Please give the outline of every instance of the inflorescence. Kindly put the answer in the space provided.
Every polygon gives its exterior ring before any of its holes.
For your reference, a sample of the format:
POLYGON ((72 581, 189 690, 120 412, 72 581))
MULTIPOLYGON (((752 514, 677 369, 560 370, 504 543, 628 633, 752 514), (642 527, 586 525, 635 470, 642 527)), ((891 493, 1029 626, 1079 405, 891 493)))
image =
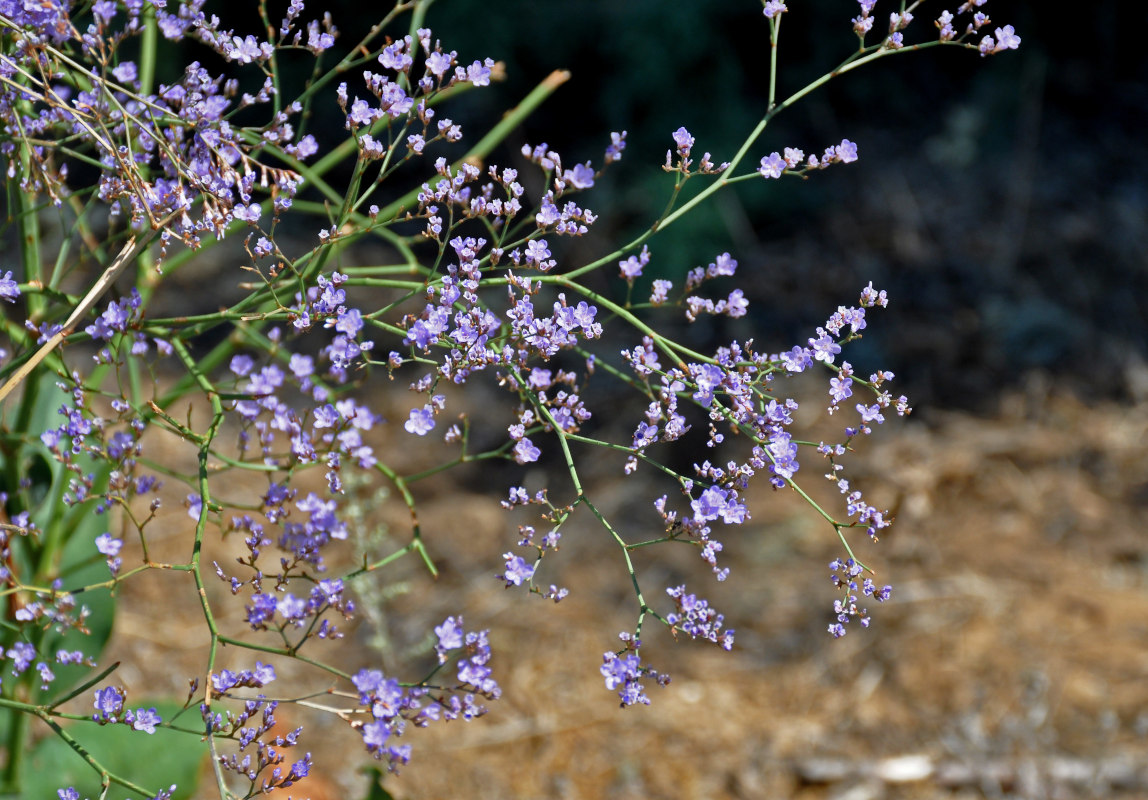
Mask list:
MULTIPOLYGON (((312 772, 311 753, 298 754, 303 730, 277 728, 276 709, 290 698, 267 696, 278 659, 303 659, 343 681, 335 709, 373 757, 395 771, 412 759, 407 727, 480 717, 501 694, 487 630, 466 630, 456 614, 435 627, 424 677, 406 681, 369 665, 344 673, 310 652, 357 622, 356 590, 399 556, 417 553, 433 575, 437 570, 418 518, 412 484, 452 465, 495 458, 512 469, 557 462, 570 487, 510 488, 502 507, 534 516, 491 558, 490 573, 503 587, 559 603, 571 590, 549 582, 568 522, 584 509, 619 549, 637 594, 638 621, 603 658, 600 675, 624 706, 650 703, 645 687, 670 681, 641 658, 643 624, 652 618, 670 633, 733 649, 734 631, 709 601, 676 584, 648 605, 629 553, 651 543, 618 528, 595 506, 578 472, 579 452, 615 452, 625 476, 653 474, 676 490, 651 499, 656 542, 687 542, 719 582, 732 576, 722 541, 751 520, 750 486, 796 490, 812 455, 843 498, 840 514, 815 506, 840 537, 858 527, 874 542, 893 520, 845 476, 843 458, 888 417, 910 414, 908 399, 891 392, 892 372, 857 373, 843 355, 889 298, 871 283, 800 342, 779 351, 744 338, 699 354, 660 332, 659 320, 752 317, 749 295, 736 286, 738 261, 728 252, 684 272, 649 236, 685 210, 668 209, 648 233, 587 265, 570 264, 568 240, 589 234, 598 218, 583 197, 626 152, 626 131, 612 133, 599 165, 567 161, 546 143, 524 145, 512 165, 446 157, 465 137, 462 124, 442 113, 451 95, 489 86, 502 70, 491 58, 464 60, 421 26, 393 39, 377 28, 330 69, 339 31, 329 14, 306 16, 304 0, 294 0, 258 34, 228 28, 198 0, 0 1, 0 153, 27 253, 21 270, 0 274, 0 298, 9 314, 0 399, 19 387, 22 455, 1 456, 51 464, 51 479, 23 478, 0 494, 9 513, 0 528, 0 576, 13 613, 3 646, 5 695, 42 697, 31 709, 47 719, 69 687, 58 685, 54 666, 96 668, 99 655, 60 646, 64 631, 90 631, 85 592, 111 591, 143 570, 191 572, 213 646, 201 679, 192 676, 185 711, 198 712, 201 733, 231 748, 214 758, 219 782, 239 778, 254 794, 291 787, 312 772), (227 237, 242 242, 244 298, 227 306, 163 320, 149 312, 167 277, 227 237), (411 511, 410 541, 389 555, 371 552, 349 568, 349 546, 361 539, 357 486, 387 482, 411 511), (825 411, 842 425, 836 441, 801 442, 792 433, 802 404, 784 392, 783 379, 809 371, 826 376, 825 411), (588 399, 588 384, 603 373, 643 398, 624 442, 608 442, 588 399), (148 549, 161 509, 175 496, 196 528, 184 563, 159 563, 148 549), (494 417, 468 407, 465 386, 486 377, 506 402, 493 447, 476 453, 470 430, 494 417), (441 468, 403 474, 386 448, 440 440, 455 455, 441 468), (171 82, 155 82, 155 38, 196 44, 212 57, 182 65, 171 82), (309 129, 314 96, 330 87, 347 139, 331 151, 309 129), (401 266, 347 268, 337 258, 365 235, 392 247, 401 266), (46 259, 36 220, 53 208, 84 247, 46 259), (187 471, 153 461, 151 429, 162 429, 193 451, 198 466, 187 471), (315 74, 294 99, 288 98, 278 60, 290 50, 315 58, 315 74), (210 575, 241 607, 242 630, 222 632, 210 575), (398 201, 380 187, 425 162, 428 177, 398 201), (365 391, 372 373, 406 386, 414 399, 402 403, 365 391), (582 276, 616 267, 624 301, 589 288, 582 276), (201 560, 208 530, 231 536, 240 555, 201 560), (67 272, 103 273, 82 300, 67 294, 67 272), (671 469, 666 453, 687 443, 703 453, 687 471, 671 469), (218 664, 220 642, 261 656, 227 670, 218 664), (171 391, 145 388, 163 364, 182 372, 171 391), (353 176, 342 191, 327 182, 336 155, 353 176), (129 263, 138 265, 134 282, 105 301, 107 293, 129 263), (208 422, 173 407, 193 396, 208 422), (100 579, 71 577, 83 565, 104 569, 100 579), (225 75, 204 64, 226 62, 225 75)), ((677 196, 686 181, 707 182, 688 207, 735 181, 799 178, 858 160, 858 145, 846 138, 810 156, 795 146, 748 157, 765 123, 729 162, 695 154, 695 137, 683 126, 672 132, 664 164, 677 196)), ((1020 46, 1013 26, 992 27, 982 0, 937 16, 933 33, 916 47, 953 44, 988 56, 1020 46)), ((829 564, 836 591, 828 632, 839 639, 853 620, 869 626, 866 598, 889 599, 846 543, 847 556, 829 564)), ((860 48, 836 73, 906 49, 919 2, 878 24, 874 0, 861 0, 852 23, 860 48)), ((150 707, 129 708, 127 688, 104 679, 89 682, 87 724, 123 725, 146 735, 175 724, 150 707)), ((787 4, 769 0, 761 8, 775 45, 787 4)))

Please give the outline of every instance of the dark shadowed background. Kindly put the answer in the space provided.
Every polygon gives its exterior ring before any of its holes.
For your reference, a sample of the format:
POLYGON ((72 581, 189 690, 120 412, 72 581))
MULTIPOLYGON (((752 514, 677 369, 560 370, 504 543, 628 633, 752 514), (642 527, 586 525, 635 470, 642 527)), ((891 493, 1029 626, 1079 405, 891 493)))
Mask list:
MULTIPOLYGON (((986 6, 994 27, 1011 22, 1023 39, 1021 50, 986 59, 953 48, 900 56, 845 76, 780 116, 752 152, 755 158, 791 145, 813 153, 845 137, 859 143, 860 161, 799 181, 743 184, 669 230, 654 244, 653 270, 678 275, 728 249, 738 260, 754 313, 781 345, 804 338, 811 326, 870 280, 891 291, 895 320, 872 328, 856 358, 890 366, 921 407, 994 408, 996 392, 1036 371, 1089 397, 1141 397, 1148 388, 1144 360, 1148 340, 1147 153, 1148 66, 1137 37, 1148 18, 1142 5, 1108 0, 1063 13, 1062 6, 995 0, 986 6)), ((650 223, 665 202, 671 179, 659 169, 673 130, 684 124, 697 138, 696 150, 727 158, 759 118, 766 104, 768 36, 752 2, 668 3, 651 0, 562 2, 439 0, 426 17, 436 35, 465 61, 488 56, 507 63, 507 81, 463 100, 449 112, 476 135, 553 69, 571 69, 573 76, 492 161, 513 164, 520 143, 547 142, 571 163, 600 158, 611 130, 628 130, 630 145, 624 158, 586 200, 601 216, 596 239, 576 245, 579 257, 601 254, 650 223)), ((781 99, 838 63, 856 43, 848 22, 858 6, 845 0, 794 2, 783 19, 778 94, 781 99)), ((371 21, 358 3, 335 2, 331 9, 348 42, 371 21)), ((906 38, 927 39, 940 6, 925 3, 906 38)), ((713 331, 714 341, 746 332, 732 327, 713 331)))

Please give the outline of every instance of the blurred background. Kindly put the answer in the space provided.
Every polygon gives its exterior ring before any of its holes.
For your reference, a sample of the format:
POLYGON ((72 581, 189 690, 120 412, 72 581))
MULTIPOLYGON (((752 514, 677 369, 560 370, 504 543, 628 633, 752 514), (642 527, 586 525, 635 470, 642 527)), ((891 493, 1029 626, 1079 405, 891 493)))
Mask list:
MULTIPOLYGON (((739 635, 731 655, 654 633, 643 655, 675 679, 647 708, 619 711, 596 670, 616 631, 632 626, 632 597, 615 553, 595 528, 565 538, 556 581, 571 588, 572 596, 555 608, 504 592, 491 578, 514 527, 483 491, 506 486, 512 475, 492 470, 428 490, 421 521, 444 571, 433 592, 416 570, 392 578, 383 629, 393 653, 414 652, 430 620, 464 607, 469 626, 491 627, 505 696, 483 722, 409 733, 416 757, 403 775, 383 782, 394 798, 1038 798, 1148 797, 1148 549, 1141 520, 1148 507, 1148 180, 1148 65, 1138 45, 1148 16, 1143 4, 1111 0, 1074 6, 991 0, 992 27, 1011 22, 1023 39, 1022 49, 988 59, 955 48, 898 56, 835 81, 775 120, 750 161, 789 145, 814 153, 847 137, 858 144, 860 160, 801 180, 744 183, 652 242, 655 274, 675 277, 727 250, 737 259, 752 318, 695 326, 688 334, 700 349, 748 335, 787 349, 871 280, 893 298, 847 355, 860 369, 891 368, 916 409, 911 419, 890 421, 848 465, 857 483, 899 519, 888 535, 859 554, 896 588, 893 600, 874 611, 874 627, 833 642, 825 633, 833 595, 823 565, 840 553, 836 539, 790 496, 766 491, 752 499, 753 525, 726 539, 732 578, 721 586, 700 578, 694 554, 660 555, 645 565, 650 593, 691 576, 691 588, 712 599, 739 635)), ((731 155, 766 107, 768 33, 757 3, 741 0, 704 3, 438 0, 427 15, 435 34, 465 62, 489 56, 506 63, 507 80, 450 106, 472 140, 555 68, 574 75, 491 161, 520 166, 520 145, 548 142, 567 162, 600 162, 611 131, 629 131, 626 155, 584 199, 601 217, 593 236, 569 245, 561 257, 579 264, 611 250, 655 219, 672 184, 660 168, 673 130, 684 124, 717 162, 731 155)), ((849 22, 858 4, 844 0, 792 2, 781 27, 779 98, 841 62, 856 44, 849 22)), ((336 775, 310 787, 311 797, 363 796, 367 778, 356 770, 359 748, 330 721, 332 736, 312 740, 318 772, 336 775)), ((641 526, 657 525, 608 463, 591 489, 601 507, 641 526)), ((376 20, 360 3, 332 0, 330 9, 346 43, 376 20)), ((941 7, 925 3, 906 38, 924 39, 941 7)), ((153 632, 124 625, 119 646, 144 648, 153 632)), ((834 436, 835 426, 813 414, 806 437, 834 436)), ((797 395, 815 410, 825 389, 810 384, 797 395)), ((381 512, 401 538, 402 509, 381 512)))
MULTIPOLYGON (((837 79, 776 118, 748 161, 792 145, 812 154, 847 137, 859 145, 860 161, 800 180, 743 183, 661 233, 648 274, 678 275, 729 250, 738 259, 756 310, 780 344, 804 339, 811 325, 870 281, 887 289, 897 305, 897 324, 865 336, 864 359, 896 370, 920 405, 991 411, 995 393, 1037 374, 1095 397, 1134 398, 1148 391, 1144 227, 1148 163, 1144 157, 1148 67, 1135 38, 1147 15, 1138 4, 1106 0, 1069 16, 1042 4, 995 0, 985 6, 994 27, 1012 23, 1024 41, 1021 50, 985 59, 954 47, 890 58, 837 79)), ((767 107, 769 33, 749 0, 697 3, 504 0, 493 7, 479 0, 436 0, 425 17, 435 36, 465 62, 489 56, 506 64, 506 80, 459 98, 443 110, 476 138, 554 69, 569 69, 573 77, 487 161, 522 168, 521 145, 547 143, 571 165, 589 160, 599 167, 611 131, 628 130, 629 149, 585 200, 601 218, 591 236, 563 246, 566 261, 589 261, 646 228, 664 206, 671 183, 661 167, 673 131, 683 125, 696 137, 696 156, 708 150, 716 162, 732 155, 767 107)), ((853 0, 811 0, 794 4, 783 17, 778 98, 782 99, 833 67, 857 45, 848 20, 858 12, 853 0)), ((377 20, 348 0, 327 3, 340 32, 339 47, 351 47, 377 20)), ((307 122, 315 136, 334 141, 344 134, 341 115, 332 101, 307 122)), ((742 326, 698 326, 698 339, 728 340, 758 326, 753 318, 742 326)), ((916 40, 928 39, 939 8, 925 3, 914 24, 916 40)), ((238 31, 258 24, 252 9, 225 9, 238 31)), ((298 78, 309 74, 309 61, 301 57, 298 78)))

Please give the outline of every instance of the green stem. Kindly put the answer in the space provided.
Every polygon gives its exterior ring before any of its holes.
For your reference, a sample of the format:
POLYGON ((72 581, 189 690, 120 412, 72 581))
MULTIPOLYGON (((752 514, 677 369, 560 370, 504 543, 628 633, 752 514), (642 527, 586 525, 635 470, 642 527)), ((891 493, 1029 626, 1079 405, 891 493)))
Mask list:
POLYGON ((767 108, 772 109, 774 105, 776 94, 778 43, 781 20, 781 15, 778 14, 770 20, 770 62, 769 83, 768 104, 767 108))
POLYGON ((143 11, 143 28, 140 39, 140 50, 138 70, 139 86, 139 94, 145 97, 152 94, 154 85, 158 37, 158 26, 154 7, 150 4, 145 4, 143 11))
MULTIPOLYGON (((27 709, 24 713, 9 713, 10 726, 5 744, 8 756, 3 772, 0 776, 0 793, 17 797, 22 796, 23 775, 26 759, 27 743, 30 731, 30 716, 27 709)), ((13 701, 0 698, 0 705, 16 708, 13 701)), ((26 706, 21 702, 19 706, 26 706)))
MULTIPOLYGON (((30 284, 42 287, 44 285, 42 271, 42 245, 38 211, 34 196, 29 193, 18 190, 17 223, 20 239, 20 256, 25 280, 30 284)), ((46 299, 38 293, 28 293, 25 300, 28 310, 28 319, 37 322, 41 321, 46 307, 46 299)), ((30 175, 32 170, 31 155, 27 148, 20 148, 21 175, 30 175)))

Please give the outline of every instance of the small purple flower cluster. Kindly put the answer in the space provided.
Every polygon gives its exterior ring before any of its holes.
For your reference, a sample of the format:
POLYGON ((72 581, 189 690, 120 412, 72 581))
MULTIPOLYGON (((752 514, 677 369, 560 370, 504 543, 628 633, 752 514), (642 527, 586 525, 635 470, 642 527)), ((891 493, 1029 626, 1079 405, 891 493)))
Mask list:
POLYGON ((125 710, 126 690, 116 687, 107 687, 95 691, 93 704, 96 710, 91 719, 102 725, 121 723, 131 726, 135 730, 154 735, 157 725, 162 724, 162 719, 154 707, 147 709, 142 708, 125 710))
MULTIPOLYGON (((541 563, 547 554, 558 550, 562 534, 558 530, 559 523, 536 541, 536 529, 531 525, 519 525, 519 537, 516 543, 519 547, 534 547, 537 555, 533 563, 528 563, 526 559, 511 552, 504 553, 505 569, 494 577, 504 581, 506 588, 527 584, 531 593, 558 603, 569 595, 569 589, 551 584, 547 590, 534 586, 533 579, 541 563)), ((510 491, 514 494, 522 490, 516 487, 510 491)), ((510 503, 504 503, 504 507, 511 507, 510 503)))
MULTIPOLYGON (((19 678, 36 661, 37 651, 33 645, 27 642, 16 642, 2 654, 11 661, 10 675, 19 678)), ((96 662, 79 651, 71 651, 60 649, 55 653, 54 660, 59 665, 82 665, 94 668, 96 662)), ((34 668, 40 682, 40 690, 47 691, 57 676, 45 661, 37 661, 34 668)))
MULTIPOLYGON (((264 463, 275 463, 283 469, 320 463, 327 465, 327 484, 333 493, 341 487, 340 470, 345 460, 367 469, 375 463, 374 450, 363 442, 363 433, 372 429, 383 418, 350 397, 332 402, 332 390, 317 375, 314 359, 308 355, 292 354, 285 372, 278 364, 270 363, 257 369, 254 359, 242 353, 232 358, 230 368, 245 399, 236 401, 233 407, 244 424, 240 437, 240 450, 245 453, 254 439, 264 463), (302 412, 280 398, 280 391, 292 385, 309 396, 316 405, 302 412), (287 435, 289 448, 285 453, 279 449, 277 432, 287 435)), ((374 344, 358 338, 363 326, 359 310, 340 305, 333 312, 334 327, 339 332, 319 356, 329 365, 324 377, 339 384, 347 379, 347 372, 374 344)), ((281 337, 276 329, 270 337, 274 342, 281 337)))
POLYGON ((435 648, 441 665, 449 661, 451 651, 460 651, 461 657, 456 664, 458 683, 454 686, 435 687, 424 685, 406 688, 395 679, 386 677, 382 671, 363 669, 353 676, 352 681, 358 693, 360 705, 368 707, 372 721, 352 723, 361 735, 367 750, 377 759, 386 761, 389 771, 396 771, 409 762, 412 750, 409 744, 388 744, 389 739, 402 737, 408 722, 422 728, 435 721, 472 720, 487 713, 479 698, 494 700, 501 696, 501 689, 493 677, 489 664, 491 652, 487 637, 488 631, 465 632, 461 617, 449 617, 435 629, 437 640, 435 648))
POLYGON ((337 88, 337 99, 346 117, 346 127, 355 133, 361 157, 370 161, 387 160, 390 155, 387 144, 374 137, 394 123, 402 124, 404 133, 416 121, 422 132, 408 133, 404 139, 406 151, 401 160, 422 154, 427 146, 436 141, 458 142, 462 137, 462 128, 448 118, 433 122, 435 114, 430 101, 436 93, 462 83, 482 87, 489 86, 495 62, 488 58, 462 67, 455 51, 445 52, 437 39, 431 44, 431 29, 421 28, 417 31, 418 46, 411 34, 392 42, 382 49, 376 60, 390 75, 364 70, 363 79, 367 89, 377 102, 377 106, 356 96, 348 105, 348 88, 345 82, 337 88), (414 72, 417 57, 423 60, 423 74, 416 79, 414 72))
POLYGON ((868 627, 871 622, 866 609, 857 607, 858 593, 866 597, 874 597, 879 603, 890 599, 892 588, 889 584, 879 589, 870 578, 866 578, 858 585, 858 580, 865 570, 862 566, 850 557, 846 560, 836 559, 829 564, 831 571, 831 579, 836 587, 844 591, 844 596, 834 601, 834 613, 837 621, 829 625, 828 632, 835 638, 841 638, 848 632, 845 626, 855 619, 859 621, 862 627, 868 627))
MULTIPOLYGON (((635 430, 632 445, 635 455, 627 462, 627 473, 632 473, 653 443, 674 441, 691 429, 678 405, 685 395, 708 412, 710 432, 707 443, 712 449, 725 440, 718 426, 725 426, 735 433, 747 433, 755 443, 748 458, 720 466, 707 461, 695 465, 696 480, 701 483, 700 492, 694 493, 695 479, 680 479, 693 514, 681 516, 669 508, 665 495, 654 504, 670 537, 687 536, 698 546, 701 557, 710 564, 719 581, 727 578, 730 571, 717 563, 723 544, 714 538, 710 523, 719 520, 726 524, 741 524, 750 517, 741 497, 756 474, 765 472, 775 489, 790 485, 799 469, 798 446, 787 429, 793 422, 798 402, 773 396, 773 382, 777 376, 797 374, 819 363, 831 370, 829 412, 834 414, 843 400, 853 395, 854 375, 848 362, 833 366, 844 344, 860 336, 867 325, 866 310, 888 304, 885 292, 874 289, 871 283, 862 290, 858 307, 839 307, 806 344, 778 354, 757 354, 749 343, 720 348, 712 362, 696 362, 663 371, 652 337, 646 337, 641 346, 622 353, 652 398, 645 418, 635 430), (650 379, 660 377, 660 389, 650 379)), ((816 449, 832 463, 828 476, 847 497, 846 510, 853 522, 834 524, 866 527, 872 539, 892 522, 888 514, 864 502, 860 491, 851 488, 835 458, 844 455, 854 437, 871 431, 870 424, 884 422, 883 410, 893 405, 901 416, 911 411, 904 396, 894 400, 883 386, 893 375, 881 370, 862 383, 874 392, 876 403, 855 405, 861 423, 845 427, 843 443, 821 444, 816 449)), ((731 274, 736 264, 725 253, 705 270, 698 268, 686 280, 690 289, 717 275, 731 274)))
POLYGON ((784 148, 784 155, 774 152, 760 160, 759 174, 766 179, 778 179, 784 174, 791 174, 804 177, 811 171, 825 169, 836 163, 852 163, 858 159, 857 145, 846 138, 840 144, 826 147, 821 157, 811 153, 807 160, 803 150, 796 148, 784 148))
POLYGON ((0 298, 9 303, 14 303, 21 295, 18 283, 14 280, 12 271, 8 269, 0 278, 0 298))
POLYGON ((679 586, 667 588, 667 594, 674 599, 677 611, 666 616, 666 620, 673 632, 681 631, 693 638, 702 638, 720 646, 723 650, 730 651, 734 643, 734 629, 723 629, 724 616, 716 611, 707 601, 692 594, 686 594, 684 585, 679 586))
MULTIPOLYGON (((961 43, 978 50, 983 57, 1019 47, 1021 40, 1011 25, 995 29, 995 36, 984 36, 979 44, 965 43, 964 40, 971 37, 991 22, 987 14, 978 10, 986 4, 988 0, 969 0, 960 5, 955 14, 945 9, 935 21, 940 42, 961 43), (970 12, 972 19, 966 24, 964 32, 958 34, 954 24, 956 17, 970 12)), ((903 11, 890 13, 887 36, 880 45, 881 49, 898 50, 905 46, 903 32, 915 18, 910 8, 903 11)), ((860 14, 852 20, 854 30, 863 44, 866 36, 873 28, 875 19, 872 15, 877 0, 859 0, 860 14)))
MULTIPOLYGON (((692 295, 704 282, 721 277, 731 277, 736 273, 737 261, 727 252, 719 256, 705 268, 696 267, 687 274, 684 290, 685 316, 689 322, 695 322, 700 314, 723 315, 733 318, 744 317, 749 305, 741 289, 733 289, 726 298, 717 301, 692 295)), ((672 286, 671 282, 665 281, 654 290, 664 295, 672 286)), ((652 297, 651 303, 657 305, 664 303, 664 297, 652 297)))
POLYGON ((658 686, 665 686, 671 681, 669 676, 641 663, 640 653, 641 641, 627 632, 620 632, 619 639, 625 644, 621 651, 604 653, 600 673, 604 677, 606 689, 616 691, 621 701, 621 708, 638 704, 649 705, 650 701, 642 681, 653 680, 658 686))
MULTIPOLYGON (((87 632, 87 621, 92 613, 86 605, 78 605, 74 593, 63 589, 64 581, 57 576, 47 590, 22 585, 13 549, 13 533, 24 540, 23 544, 35 549, 43 541, 43 533, 26 510, 13 515, 11 523, 0 526, 0 583, 13 588, 21 588, 26 591, 10 594, 9 608, 16 635, 35 641, 39 639, 39 631, 51 629, 57 633, 72 631, 87 632)), ((39 677, 41 689, 46 692, 56 677, 47 663, 95 665, 93 660, 80 651, 71 651, 60 648, 49 657, 35 663, 35 670, 39 677)), ((15 636, 7 650, 0 650, 0 656, 12 661, 11 675, 19 677, 33 664, 38 654, 36 647, 28 641, 17 640, 15 636)), ((0 492, 0 507, 9 502, 8 492, 0 492)))
MULTIPOLYGON (((68 787, 57 790, 57 800, 81 800, 79 792, 73 787, 68 787)), ((170 800, 174 795, 178 787, 173 783, 168 789, 160 791, 151 797, 147 800, 170 800)))
POLYGON ((722 173, 729 167, 729 162, 713 163, 709 152, 705 152, 696 170, 690 171, 693 164, 691 157, 692 149, 695 142, 694 138, 685 127, 679 127, 672 135, 675 145, 675 149, 667 152, 663 169, 668 172, 678 172, 684 177, 694 174, 706 174, 710 175, 722 173), (678 156, 675 163, 674 155, 678 156))
MULTIPOLYGON (((256 186, 269 191, 277 213, 289 207, 301 180, 297 172, 260 163, 253 153, 269 146, 302 160, 318 150, 313 136, 297 136, 290 119, 303 110, 297 103, 273 114, 267 124, 253 130, 235 128, 227 119, 229 109, 270 103, 275 91, 270 75, 257 95, 239 94, 239 82, 212 75, 197 62, 188 65, 179 81, 150 92, 141 85, 138 66, 134 61, 108 59, 106 50, 145 30, 142 2, 127 3, 126 16, 120 18, 118 5, 104 0, 92 5, 92 22, 82 30, 71 20, 71 3, 53 1, 42 3, 5 3, 0 12, 14 24, 20 44, 0 59, 0 75, 8 79, 21 75, 27 86, 7 79, 0 90, 0 119, 6 128, 23 131, 37 142, 29 170, 21 176, 21 188, 28 193, 46 192, 59 207, 68 195, 68 165, 60 157, 70 151, 53 143, 80 140, 95 149, 94 160, 102 169, 98 187, 99 199, 111 204, 113 214, 128 215, 133 226, 161 227, 165 244, 173 235, 195 248, 204 232, 223 237, 233 220, 257 226, 262 212, 252 196, 256 186), (90 87, 74 91, 50 78, 41 65, 63 63, 61 48, 77 46, 101 65, 85 75, 90 87)), ((161 3, 148 6, 165 38, 176 41, 192 36, 231 62, 265 68, 276 49, 302 46, 317 54, 333 46, 336 33, 328 17, 308 24, 306 45, 295 25, 304 3, 293 1, 273 43, 221 29, 219 20, 201 11, 205 0, 190 0, 171 12, 161 3)), ((10 174, 19 162, 16 139, 0 143, 0 154, 8 159, 10 174)))
MULTIPOLYGON (((56 382, 56 388, 71 398, 56 410, 65 422, 40 433, 39 440, 70 475, 63 501, 71 506, 93 500, 96 514, 102 514, 115 505, 127 508, 135 498, 148 498, 149 516, 139 521, 142 527, 152 520, 162 504, 158 494, 164 483, 153 475, 139 472, 139 458, 142 453, 141 438, 148 422, 122 397, 112 397, 108 417, 98 413, 80 374, 76 372, 71 375, 71 384, 56 382), (92 470, 93 462, 101 466, 101 470, 92 470)), ((107 557, 109 569, 114 576, 122 563, 118 556, 123 541, 106 533, 96 539, 97 552, 107 557)), ((107 363, 116 360, 105 347, 97 356, 98 362, 107 363)), ((132 352, 142 350, 133 344, 132 352)), ((146 355, 145 349, 135 357, 146 355)))
POLYGON ((289 750, 298 744, 303 728, 297 728, 285 734, 270 735, 277 724, 275 713, 279 702, 269 700, 262 694, 246 699, 233 694, 235 689, 244 688, 260 689, 277 679, 273 666, 256 662, 255 669, 236 672, 225 669, 210 674, 210 698, 214 701, 222 698, 237 699, 243 703, 240 711, 215 712, 208 701, 200 705, 200 712, 208 731, 235 740, 237 753, 219 755, 218 760, 221 769, 243 776, 261 793, 289 787, 308 775, 312 767, 311 754, 307 753, 284 770, 289 750))

